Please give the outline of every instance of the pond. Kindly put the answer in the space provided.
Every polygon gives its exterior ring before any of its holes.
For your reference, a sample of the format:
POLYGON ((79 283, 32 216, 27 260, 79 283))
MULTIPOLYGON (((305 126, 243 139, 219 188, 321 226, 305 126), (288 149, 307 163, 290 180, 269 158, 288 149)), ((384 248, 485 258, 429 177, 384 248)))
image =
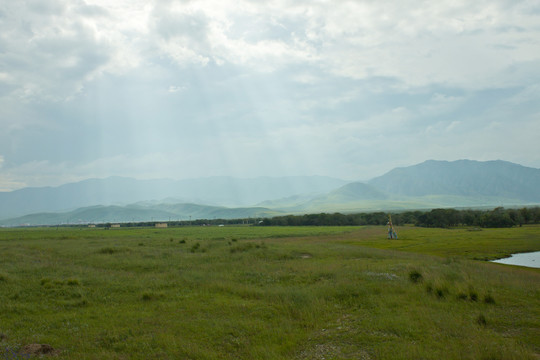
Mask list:
POLYGON ((493 262, 505 264, 522 266, 529 267, 540 268, 540 251, 535 252, 523 253, 513 254, 511 257, 495 260, 493 262))

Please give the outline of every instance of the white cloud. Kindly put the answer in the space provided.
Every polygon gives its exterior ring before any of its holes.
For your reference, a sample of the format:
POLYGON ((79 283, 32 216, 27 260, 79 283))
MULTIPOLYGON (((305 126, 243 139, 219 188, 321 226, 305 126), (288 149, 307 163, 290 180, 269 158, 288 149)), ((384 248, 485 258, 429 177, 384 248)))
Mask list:
POLYGON ((187 86, 184 86, 170 85, 168 89, 169 94, 170 93, 174 93, 188 89, 187 88, 187 86))
POLYGON ((230 172, 255 176, 266 172, 323 174, 365 179, 383 168, 423 161, 427 157, 480 157, 519 158, 518 148, 530 162, 540 164, 538 144, 531 139, 539 120, 540 42, 540 12, 531 1, 403 1, 397 2, 280 0, 269 2, 252 1, 100 0, 4 1, 0 6, 0 152, 11 161, 2 166, 4 183, 48 184, 88 177, 92 174, 171 177, 218 175, 230 172), (521 130, 511 128, 509 120, 519 122, 521 130), (528 141, 510 140, 509 133, 528 141))
MULTIPOLYGON (((474 2, 437 1, 365 2, 342 2, 282 1, 269 3, 244 0, 235 2, 206 0, 184 2, 178 1, 82 1, 50 0, 52 1, 8 2, 3 5, 4 19, 1 26, 0 41, 4 50, 1 60, 10 67, 9 73, 19 86, 13 95, 25 99, 65 99, 83 90, 85 83, 106 72, 121 73, 134 68, 143 68, 159 60, 156 54, 165 56, 182 66, 193 64, 204 66, 211 62, 218 64, 227 63, 265 71, 272 71, 293 64, 311 64, 332 74, 354 79, 377 77, 393 78, 410 88, 435 84, 472 88, 503 86, 516 78, 503 73, 511 68, 540 61, 540 30, 537 25, 540 18, 537 12, 530 11, 531 4, 527 2, 480 1, 474 2)), ((312 76, 306 73, 302 76, 304 81, 312 76)), ((516 81, 528 81, 523 76, 516 81)))

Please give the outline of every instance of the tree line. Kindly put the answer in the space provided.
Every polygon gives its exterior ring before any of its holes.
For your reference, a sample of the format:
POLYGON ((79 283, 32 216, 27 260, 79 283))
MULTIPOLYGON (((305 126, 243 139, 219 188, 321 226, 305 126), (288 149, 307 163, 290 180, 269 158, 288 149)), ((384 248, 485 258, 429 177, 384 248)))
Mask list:
MULTIPOLYGON (((410 224, 422 227, 437 227, 444 228, 462 226, 468 226, 492 228, 520 226, 527 224, 540 224, 540 207, 526 207, 519 209, 507 209, 499 207, 491 210, 480 210, 434 209, 430 211, 410 211, 391 213, 393 225, 399 225, 410 224)), ((372 213, 358 213, 354 214, 328 213, 280 216, 262 219, 259 225, 264 226, 333 226, 384 225, 388 224, 388 213, 382 212, 374 212, 372 213)))

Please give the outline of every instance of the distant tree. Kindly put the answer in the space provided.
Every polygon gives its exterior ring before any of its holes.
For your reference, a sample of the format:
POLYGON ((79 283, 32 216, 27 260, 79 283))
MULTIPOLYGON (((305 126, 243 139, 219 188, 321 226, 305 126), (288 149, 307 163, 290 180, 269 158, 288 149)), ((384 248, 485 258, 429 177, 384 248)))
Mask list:
POLYGON ((509 215, 507 211, 504 211, 503 207, 498 207, 491 211, 484 214, 482 218, 482 226, 487 227, 491 227, 495 228, 500 227, 511 227, 515 225, 509 215))

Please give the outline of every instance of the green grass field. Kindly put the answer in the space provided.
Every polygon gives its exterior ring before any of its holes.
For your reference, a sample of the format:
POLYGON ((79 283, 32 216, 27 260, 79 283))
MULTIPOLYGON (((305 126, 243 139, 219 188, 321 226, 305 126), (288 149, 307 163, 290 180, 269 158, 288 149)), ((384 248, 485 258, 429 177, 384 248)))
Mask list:
POLYGON ((385 227, 195 227, 160 229, 0 229, 0 359, 25 358, 15 353, 25 345, 33 343, 49 344, 59 351, 55 359, 540 359, 540 270, 483 262, 514 252, 540 250, 540 226, 482 230, 453 229, 397 228, 400 240, 387 240, 385 227))

